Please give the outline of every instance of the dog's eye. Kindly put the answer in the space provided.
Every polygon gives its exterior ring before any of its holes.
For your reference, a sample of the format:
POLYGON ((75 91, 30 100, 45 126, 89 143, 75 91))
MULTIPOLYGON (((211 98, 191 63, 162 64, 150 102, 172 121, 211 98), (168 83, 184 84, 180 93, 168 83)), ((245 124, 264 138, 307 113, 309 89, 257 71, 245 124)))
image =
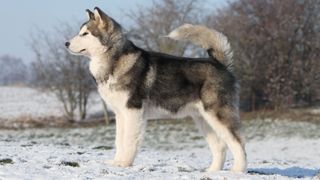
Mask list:
POLYGON ((81 35, 81 36, 85 36, 89 34, 90 33, 86 32, 81 35))

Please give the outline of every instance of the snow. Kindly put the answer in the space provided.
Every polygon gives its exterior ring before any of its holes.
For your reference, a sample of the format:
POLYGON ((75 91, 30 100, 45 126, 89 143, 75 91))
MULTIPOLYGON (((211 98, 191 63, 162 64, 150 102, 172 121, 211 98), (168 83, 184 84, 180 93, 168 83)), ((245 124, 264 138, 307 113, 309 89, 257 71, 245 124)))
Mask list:
MULTIPOLYGON (((251 142, 248 144, 249 166, 249 171, 254 171, 256 174, 239 174, 226 171, 215 173, 209 173, 203 172, 209 163, 209 159, 203 157, 209 157, 209 153, 207 149, 202 149, 196 148, 191 150, 173 151, 142 150, 138 156, 133 167, 127 168, 114 168, 104 164, 104 160, 113 158, 114 150, 105 151, 95 150, 89 147, 74 147, 50 145, 38 145, 22 147, 18 148, 17 143, 6 143, 6 147, 2 148, 2 155, 11 156, 15 164, 10 164, 0 168, 0 178, 7 179, 70 179, 97 179, 101 178, 138 179, 198 179, 208 177, 215 179, 222 179, 226 178, 235 179, 243 178, 250 179, 258 179, 262 178, 275 179, 281 178, 285 179, 302 177, 305 178, 311 178, 316 175, 319 170, 319 153, 314 151, 319 147, 319 143, 315 141, 307 141, 298 146, 291 142, 285 145, 268 146, 274 143, 274 139, 266 142, 251 142), (78 162, 80 167, 72 167, 61 165, 62 161, 78 162), (301 151, 294 151, 298 148, 302 148, 307 145, 309 148, 308 155, 301 151), (305 162, 306 155, 315 157, 311 161, 305 162), (282 150, 285 146, 291 150, 282 150), (266 149, 269 149, 266 154, 266 149)), ((230 167, 230 160, 228 160, 227 167, 230 167)), ((280 142, 286 142, 286 140, 281 139, 280 142)), ((300 141, 300 139, 294 139, 294 141, 300 141)))
POLYGON ((0 160, 8 158, 13 160, 13 164, 0 165, 0 179, 293 179, 297 178, 312 179, 320 172, 320 135, 317 130, 305 135, 302 130, 288 136, 284 134, 286 128, 274 131, 274 126, 269 124, 284 125, 293 129, 300 127, 308 131, 313 128, 318 129, 320 125, 305 123, 296 123, 285 121, 271 123, 258 120, 256 124, 252 122, 244 123, 247 142, 246 148, 248 156, 248 173, 244 174, 234 173, 227 171, 233 163, 229 153, 224 171, 213 173, 208 173, 204 171, 210 164, 210 153, 204 140, 196 130, 191 121, 181 120, 179 121, 155 121, 149 122, 145 140, 133 166, 128 168, 116 168, 108 166, 104 161, 113 157, 114 153, 113 145, 115 129, 113 125, 105 127, 67 129, 33 129, 16 131, 12 130, 2 130, 0 137, 0 145, 1 151, 0 160), (77 162, 79 167, 67 166, 68 162, 77 162), (264 122, 265 126, 263 130, 253 127, 260 127, 264 122), (254 134, 265 133, 265 137, 254 134))
MULTIPOLYGON (((45 92, 31 88, 25 87, 0 87, 0 118, 7 118, 9 119, 30 116, 33 117, 56 116, 63 116, 63 112, 64 113, 62 104, 59 102, 54 94, 45 92)), ((99 95, 94 92, 89 100, 88 107, 88 112, 90 116, 94 114, 102 111, 103 107, 99 95)))
POLYGON ((60 109, 60 105, 54 96, 50 94, 46 94, 35 90, 30 88, 4 87, 0 87, 0 112, 1 112, 0 116, 3 118, 14 118, 20 116, 34 115, 36 116, 53 115, 61 113, 63 109, 60 109))
MULTIPOLYGON (((245 121, 243 133, 247 141, 246 148, 248 159, 248 173, 243 174, 228 172, 233 160, 228 152, 226 165, 225 163, 224 171, 212 173, 204 172, 210 163, 211 157, 206 143, 190 120, 170 121, 151 121, 148 125, 145 140, 133 166, 128 168, 115 168, 104 164, 105 160, 112 159, 115 152, 114 147, 114 141, 115 129, 114 125, 87 128, 61 129, 54 128, 40 129, 10 130, 0 130, 0 179, 129 179, 266 179, 320 179, 320 124, 301 122, 293 122, 285 120, 258 120, 251 121, 245 121)), ((54 95, 23 87, 0 87, 0 118, 16 118, 26 116, 39 117, 53 115, 64 115, 60 105, 54 95)), ((100 98, 97 94, 93 94, 89 106, 89 114, 93 115, 101 111, 102 107, 100 98)))

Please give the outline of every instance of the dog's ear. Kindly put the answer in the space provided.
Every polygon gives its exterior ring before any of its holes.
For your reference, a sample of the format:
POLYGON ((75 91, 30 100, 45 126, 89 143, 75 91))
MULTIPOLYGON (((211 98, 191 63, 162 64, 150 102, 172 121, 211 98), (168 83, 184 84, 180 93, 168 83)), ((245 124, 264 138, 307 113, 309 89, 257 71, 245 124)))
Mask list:
POLYGON ((97 7, 94 8, 95 21, 102 27, 106 29, 114 29, 120 26, 111 18, 101 10, 97 7))
POLYGON ((88 9, 86 9, 87 15, 89 20, 95 20, 95 14, 88 9))
POLYGON ((94 15, 96 20, 100 22, 98 23, 104 23, 106 26, 109 22, 110 24, 110 19, 102 10, 97 7, 95 7, 94 10, 94 15))

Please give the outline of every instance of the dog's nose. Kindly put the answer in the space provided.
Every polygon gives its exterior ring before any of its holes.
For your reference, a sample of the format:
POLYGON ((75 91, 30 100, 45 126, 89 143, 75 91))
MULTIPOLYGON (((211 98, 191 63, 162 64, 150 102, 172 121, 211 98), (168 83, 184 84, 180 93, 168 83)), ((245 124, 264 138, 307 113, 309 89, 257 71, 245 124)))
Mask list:
POLYGON ((65 45, 67 47, 71 46, 70 45, 70 42, 66 42, 65 45))

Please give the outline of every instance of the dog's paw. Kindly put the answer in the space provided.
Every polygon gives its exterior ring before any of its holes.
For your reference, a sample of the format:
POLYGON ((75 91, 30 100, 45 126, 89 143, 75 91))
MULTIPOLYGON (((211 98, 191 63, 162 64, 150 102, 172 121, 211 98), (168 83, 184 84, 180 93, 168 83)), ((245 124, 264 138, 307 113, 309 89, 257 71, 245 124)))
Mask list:
POLYGON ((206 172, 210 172, 208 173, 213 172, 217 172, 223 170, 219 167, 210 167, 206 169, 206 172))
POLYGON ((232 172, 239 173, 246 173, 246 168, 244 167, 240 167, 234 166, 230 169, 232 172))
POLYGON ((107 160, 106 159, 105 164, 112 166, 114 166, 116 164, 116 160, 107 160))
POLYGON ((111 166, 116 167, 128 167, 132 165, 132 163, 130 162, 122 161, 112 160, 108 160, 106 161, 105 162, 105 163, 111 166))

